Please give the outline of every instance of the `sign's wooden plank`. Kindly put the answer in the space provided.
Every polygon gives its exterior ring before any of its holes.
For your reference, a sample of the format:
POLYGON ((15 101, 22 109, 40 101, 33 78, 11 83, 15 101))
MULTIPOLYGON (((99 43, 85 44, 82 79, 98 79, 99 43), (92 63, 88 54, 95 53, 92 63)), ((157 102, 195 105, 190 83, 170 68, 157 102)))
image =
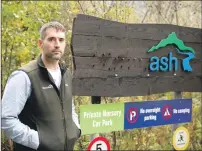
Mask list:
MULTIPOLYGON (((159 41, 150 40, 134 39, 120 39, 112 37, 104 37, 92 36, 74 35, 72 44, 74 49, 74 56, 94 56, 105 57, 103 56, 110 57, 116 57, 143 58, 149 58, 153 56, 156 56, 161 57, 166 55, 164 54, 167 54, 172 51, 176 54, 176 52, 174 51, 177 51, 175 46, 171 45, 169 45, 154 52, 148 53, 147 52, 152 46, 157 45, 159 41)), ((202 58, 201 48, 201 44, 195 43, 186 43, 184 44, 190 47, 192 47, 195 51, 195 58, 202 58)), ((184 58, 184 56, 180 55, 176 55, 180 58, 184 58)))
MULTIPOLYGON (((149 59, 130 59, 124 58, 126 59, 120 58, 116 58, 118 59, 107 57, 109 58, 95 57, 74 57, 75 61, 76 67, 74 74, 75 77, 112 77, 116 74, 117 74, 122 77, 129 77, 139 75, 145 75, 149 74, 155 76, 171 76, 175 74, 175 75, 186 76, 197 76, 201 75, 202 77, 202 65, 200 60, 193 60, 190 62, 191 68, 192 66, 193 71, 189 73, 185 72, 182 68, 181 59, 178 59, 178 69, 177 71, 157 72, 150 72, 149 69, 149 59)), ((172 66, 174 67, 174 63, 172 66)))
POLYGON ((132 38, 139 39, 147 39, 156 40, 158 41, 163 39, 167 37, 171 32, 175 32, 177 35, 179 32, 179 27, 174 25, 160 24, 129 24, 128 27, 128 37, 134 39, 132 38))
POLYGON ((100 38, 95 36, 90 36, 74 35, 72 38, 72 44, 74 56, 95 56, 97 51, 98 51, 99 42, 101 42, 100 38))
POLYGON ((141 78, 135 77, 137 78, 74 78, 73 81, 73 93, 74 95, 87 96, 107 96, 114 97, 135 96, 142 96, 151 94, 168 92, 173 91, 194 92, 202 92, 201 78, 197 77, 194 78, 190 77, 184 79, 180 77, 170 78, 152 77, 154 78, 141 78), (193 85, 195 86, 190 86, 193 85))
POLYGON ((201 35, 201 29, 193 28, 167 24, 127 24, 114 21, 106 20, 100 18, 89 16, 85 16, 79 15, 75 20, 74 28, 73 30, 73 34, 87 35, 108 36, 113 36, 119 38, 130 38, 143 39, 160 40, 166 38, 171 32, 175 32, 178 36, 178 38, 185 42, 190 42, 201 43, 202 40, 201 35))
POLYGON ((100 23, 101 25, 100 21, 94 20, 91 21, 87 20, 78 20, 76 19, 74 23, 73 34, 86 35, 95 35, 99 36, 100 34, 100 23))
POLYGON ((179 33, 178 38, 185 42, 196 43, 201 44, 202 42, 202 35, 201 37, 202 33, 202 30, 198 28, 194 28, 179 26, 179 33))
POLYGON ((74 76, 75 78, 79 77, 80 78, 93 78, 95 77, 100 78, 98 77, 106 78, 110 78, 115 77, 113 78, 120 77, 132 77, 137 76, 141 74, 141 75, 145 75, 146 77, 147 73, 142 70, 144 69, 138 68, 137 69, 130 71, 124 71, 126 70, 120 71, 112 71, 114 70, 110 71, 101 70, 91 69, 80 69, 77 71, 75 71, 74 76), (146 74, 143 74, 144 73, 146 74))

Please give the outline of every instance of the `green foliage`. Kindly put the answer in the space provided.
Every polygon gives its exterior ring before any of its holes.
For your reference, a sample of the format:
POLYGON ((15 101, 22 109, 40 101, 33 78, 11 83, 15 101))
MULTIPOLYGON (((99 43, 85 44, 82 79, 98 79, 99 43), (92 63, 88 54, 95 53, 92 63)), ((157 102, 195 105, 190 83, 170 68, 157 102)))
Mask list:
POLYGON ((39 34, 39 30, 42 24, 48 21, 53 20, 56 18, 59 18, 59 14, 57 11, 58 5, 50 2, 45 2, 39 1, 41 2, 25 1, 3 1, 2 4, 2 61, 2 88, 4 88, 6 80, 12 71, 15 70, 24 64, 35 58, 39 55, 40 51, 37 47, 38 45, 39 34))

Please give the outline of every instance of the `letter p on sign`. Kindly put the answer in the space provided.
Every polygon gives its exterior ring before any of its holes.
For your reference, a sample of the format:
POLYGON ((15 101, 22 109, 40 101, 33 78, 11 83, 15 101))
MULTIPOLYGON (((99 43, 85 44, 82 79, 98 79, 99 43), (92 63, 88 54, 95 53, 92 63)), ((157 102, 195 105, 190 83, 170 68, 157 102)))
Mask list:
POLYGON ((135 123, 137 121, 138 117, 138 110, 135 108, 129 108, 127 112, 127 119, 129 123, 135 123))
POLYGON ((136 113, 135 111, 131 111, 130 114, 130 120, 131 122, 134 117, 135 119, 136 113))

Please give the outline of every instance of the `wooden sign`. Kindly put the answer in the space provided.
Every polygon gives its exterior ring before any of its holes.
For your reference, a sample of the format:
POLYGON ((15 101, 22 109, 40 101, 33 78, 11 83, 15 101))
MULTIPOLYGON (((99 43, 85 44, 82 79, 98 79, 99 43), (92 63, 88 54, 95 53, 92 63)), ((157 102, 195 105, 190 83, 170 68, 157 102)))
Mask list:
POLYGON ((79 14, 74 20, 73 27, 71 44, 74 66, 73 91, 73 95, 90 96, 108 96, 113 97, 146 95, 171 91, 194 92, 202 92, 202 70, 201 29, 164 24, 128 24, 111 21, 91 16, 79 14))

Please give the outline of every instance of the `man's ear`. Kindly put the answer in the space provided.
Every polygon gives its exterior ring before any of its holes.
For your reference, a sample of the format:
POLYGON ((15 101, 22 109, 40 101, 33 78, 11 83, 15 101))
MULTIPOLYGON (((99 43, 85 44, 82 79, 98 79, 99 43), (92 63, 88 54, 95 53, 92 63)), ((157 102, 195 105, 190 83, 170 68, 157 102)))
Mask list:
POLYGON ((41 49, 43 45, 43 44, 42 40, 38 40, 38 45, 41 49))

